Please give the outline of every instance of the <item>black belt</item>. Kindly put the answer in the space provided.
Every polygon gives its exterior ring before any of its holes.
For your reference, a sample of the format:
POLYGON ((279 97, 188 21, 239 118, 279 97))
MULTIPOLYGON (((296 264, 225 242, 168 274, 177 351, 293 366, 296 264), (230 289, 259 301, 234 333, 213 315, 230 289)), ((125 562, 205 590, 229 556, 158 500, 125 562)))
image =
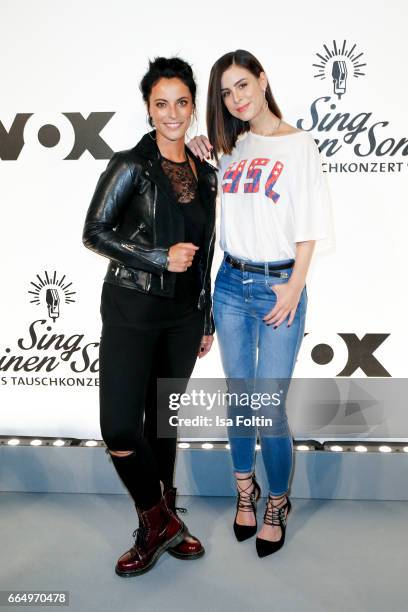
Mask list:
MULTIPOLYGON (((248 271, 261 273, 265 273, 265 267, 261 265, 252 265, 240 260, 235 259, 228 254, 224 260, 234 268, 240 269, 242 271, 248 271)), ((291 268, 295 265, 293 261, 291 262, 279 265, 268 265, 269 274, 276 277, 281 277, 285 278, 288 276, 286 273, 282 273, 272 272, 275 270, 281 270, 291 268)))

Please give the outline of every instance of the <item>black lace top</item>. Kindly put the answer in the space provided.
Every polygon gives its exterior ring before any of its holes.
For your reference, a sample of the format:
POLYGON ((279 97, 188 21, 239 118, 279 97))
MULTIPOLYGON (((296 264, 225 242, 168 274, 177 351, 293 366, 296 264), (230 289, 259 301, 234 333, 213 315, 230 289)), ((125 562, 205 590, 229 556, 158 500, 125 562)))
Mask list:
POLYGON ((175 198, 178 202, 181 210, 184 216, 185 226, 185 242, 190 242, 201 248, 196 251, 192 264, 186 271, 177 274, 175 297, 176 301, 187 302, 197 302, 199 293, 201 289, 198 265, 200 253, 204 243, 204 236, 206 220, 206 214, 200 199, 197 187, 197 180, 188 160, 184 162, 175 162, 162 157, 162 168, 170 180, 175 198))
POLYGON ((161 163, 164 171, 170 180, 176 200, 181 204, 186 204, 191 202, 196 197, 197 191, 197 181, 190 165, 189 161, 179 162, 175 162, 163 157, 161 163))

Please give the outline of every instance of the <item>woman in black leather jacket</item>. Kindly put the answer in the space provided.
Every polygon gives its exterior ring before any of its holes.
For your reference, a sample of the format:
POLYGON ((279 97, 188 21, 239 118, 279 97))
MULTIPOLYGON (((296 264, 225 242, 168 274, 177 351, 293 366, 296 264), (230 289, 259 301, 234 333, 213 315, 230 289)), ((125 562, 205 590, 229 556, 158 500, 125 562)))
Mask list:
POLYGON ((214 248, 217 181, 215 168, 185 149, 185 136, 195 110, 196 87, 191 67, 179 58, 156 58, 140 84, 150 123, 156 129, 144 135, 135 148, 115 153, 99 179, 85 221, 83 240, 85 246, 110 260, 102 289, 101 314, 103 324, 100 345, 100 423, 102 435, 117 471, 132 497, 139 517, 139 527, 134 545, 118 559, 115 570, 121 576, 137 575, 148 571, 165 550, 183 560, 201 557, 205 550, 200 541, 190 534, 175 512, 176 489, 172 486, 176 449, 176 433, 171 437, 159 437, 157 429, 157 378, 189 379, 198 356, 202 357, 211 349, 214 327, 211 309, 211 283, 210 274, 214 248))

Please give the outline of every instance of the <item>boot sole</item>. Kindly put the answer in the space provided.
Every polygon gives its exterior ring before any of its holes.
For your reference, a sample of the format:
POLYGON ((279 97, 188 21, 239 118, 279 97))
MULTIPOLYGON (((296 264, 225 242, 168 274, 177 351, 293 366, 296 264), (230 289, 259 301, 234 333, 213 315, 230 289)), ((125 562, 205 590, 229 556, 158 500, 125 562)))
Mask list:
POLYGON ((193 560, 202 557, 205 553, 205 549, 203 548, 202 550, 196 553, 190 554, 185 554, 179 553, 171 549, 167 550, 168 554, 176 558, 184 560, 193 560))
POLYGON ((155 564, 161 555, 171 546, 175 546, 183 541, 185 532, 185 528, 183 526, 178 533, 169 540, 164 543, 157 549, 148 565, 141 569, 133 571, 127 572, 119 570, 117 566, 115 568, 115 573, 122 577, 130 577, 142 574, 150 570, 155 564))

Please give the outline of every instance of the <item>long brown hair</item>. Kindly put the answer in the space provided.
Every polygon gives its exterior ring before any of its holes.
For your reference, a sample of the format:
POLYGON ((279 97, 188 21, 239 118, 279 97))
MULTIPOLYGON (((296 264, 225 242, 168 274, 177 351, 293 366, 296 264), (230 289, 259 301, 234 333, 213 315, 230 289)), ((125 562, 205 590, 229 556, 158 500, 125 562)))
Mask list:
MULTIPOLYGON (((219 153, 230 154, 236 143, 238 136, 250 129, 249 122, 233 117, 224 104, 221 93, 221 79, 224 72, 233 64, 246 68, 250 72, 257 78, 265 71, 256 57, 246 50, 238 50, 227 53, 217 60, 211 70, 208 89, 206 118, 207 122, 207 131, 209 139, 214 148, 213 156, 218 163, 219 153)), ((275 100, 268 82, 265 95, 269 108, 278 118, 282 119, 282 114, 275 100)))

